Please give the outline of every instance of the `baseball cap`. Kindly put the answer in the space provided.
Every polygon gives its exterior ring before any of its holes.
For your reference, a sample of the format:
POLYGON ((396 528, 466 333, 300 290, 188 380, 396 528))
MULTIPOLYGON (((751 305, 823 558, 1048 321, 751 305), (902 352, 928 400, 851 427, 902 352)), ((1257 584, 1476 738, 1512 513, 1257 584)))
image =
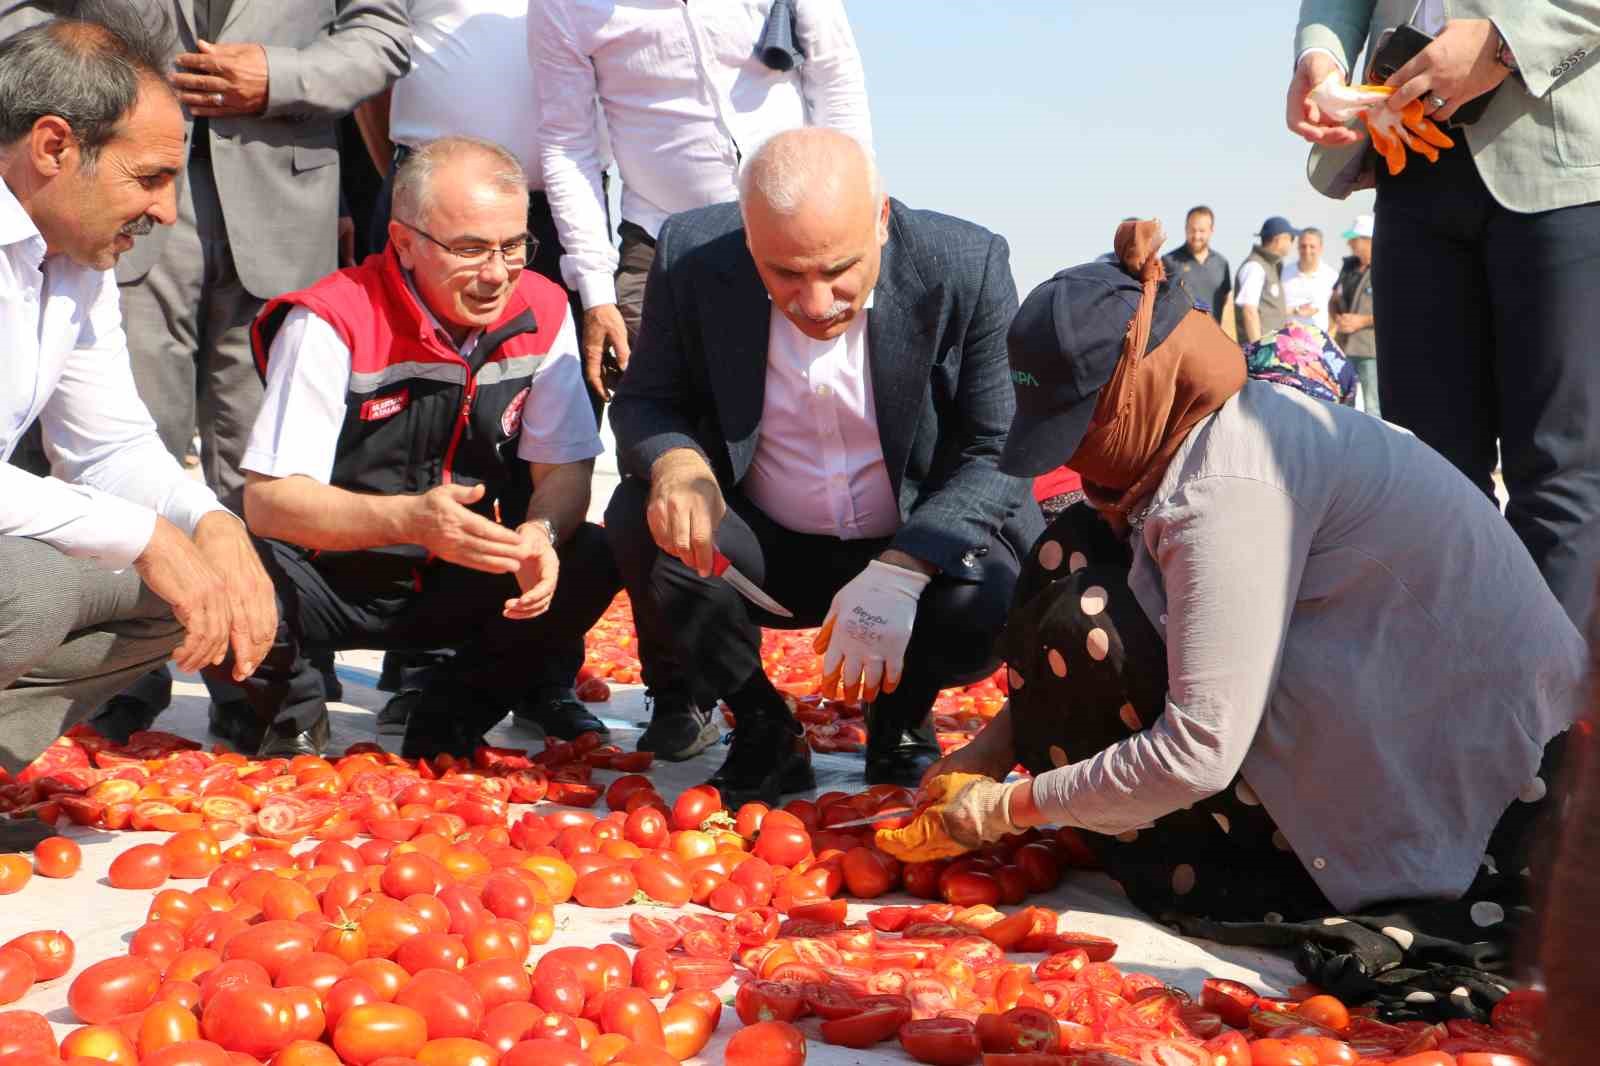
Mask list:
MULTIPOLYGON (((1122 354, 1123 341, 1140 301, 1142 284, 1116 264, 1095 262, 1063 270, 1035 288, 1022 303, 1008 330, 1007 345, 1017 409, 1000 462, 1001 470, 1014 476, 1033 478, 1065 463, 1077 449, 1089 427, 1101 388, 1111 379, 1122 354)), ((1149 343, 1151 351, 1165 340, 1193 306, 1179 285, 1166 283, 1158 290, 1149 343)))
POLYGON ((1346 231, 1343 235, 1344 239, 1363 238, 1372 238, 1374 233, 1374 226, 1375 220, 1373 214, 1367 213, 1357 216, 1350 230, 1346 231))
POLYGON ((1257 235, 1264 240, 1270 240, 1286 233, 1293 236, 1298 236, 1300 231, 1293 226, 1287 219, 1281 216, 1273 216, 1266 219, 1257 235))

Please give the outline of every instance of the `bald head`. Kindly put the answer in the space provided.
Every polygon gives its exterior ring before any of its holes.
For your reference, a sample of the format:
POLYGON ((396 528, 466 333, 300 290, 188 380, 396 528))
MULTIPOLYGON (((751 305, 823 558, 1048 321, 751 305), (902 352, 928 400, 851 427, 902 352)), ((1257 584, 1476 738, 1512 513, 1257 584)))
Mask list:
POLYGON ((740 198, 747 244, 772 300, 802 333, 815 339, 831 339, 843 333, 861 309, 877 281, 883 244, 888 240, 889 205, 880 188, 875 165, 859 143, 847 135, 829 129, 805 128, 782 132, 766 142, 747 163, 741 175, 740 198))
POLYGON ((796 215, 809 201, 820 200, 835 207, 864 201, 875 207, 880 189, 876 168, 868 154, 854 138, 832 129, 809 127, 781 132, 764 143, 743 169, 740 182, 740 204, 746 207, 755 200, 777 215, 796 215))

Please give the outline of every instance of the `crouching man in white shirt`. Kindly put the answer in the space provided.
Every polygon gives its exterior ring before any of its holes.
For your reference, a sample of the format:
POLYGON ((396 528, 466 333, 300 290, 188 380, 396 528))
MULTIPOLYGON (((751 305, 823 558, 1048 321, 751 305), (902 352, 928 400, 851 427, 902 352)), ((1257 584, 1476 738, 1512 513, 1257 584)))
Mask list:
MULTIPOLYGON (((175 220, 175 180, 185 158, 183 114, 161 73, 165 53, 160 37, 130 17, 126 24, 68 19, 41 24, 0 43, 0 461, 38 419, 54 475, 43 478, 0 464, 0 766, 14 773, 37 756, 63 731, 169 655, 186 671, 221 664, 232 649, 232 675, 248 678, 270 646, 277 622, 272 587, 242 524, 170 458, 134 385, 111 267, 138 235, 175 220)), ((0 851, 27 843, 0 838, 0 851)))

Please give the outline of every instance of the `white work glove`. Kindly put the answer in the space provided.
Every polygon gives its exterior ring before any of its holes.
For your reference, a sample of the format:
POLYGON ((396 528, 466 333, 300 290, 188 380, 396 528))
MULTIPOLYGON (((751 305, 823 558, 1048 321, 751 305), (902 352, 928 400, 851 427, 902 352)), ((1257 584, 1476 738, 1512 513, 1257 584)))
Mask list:
POLYGON ((905 653, 913 628, 920 597, 931 579, 928 575, 876 559, 834 596, 826 620, 814 643, 814 650, 823 655, 822 692, 836 698, 874 700, 881 689, 885 694, 896 690, 902 675, 905 653))

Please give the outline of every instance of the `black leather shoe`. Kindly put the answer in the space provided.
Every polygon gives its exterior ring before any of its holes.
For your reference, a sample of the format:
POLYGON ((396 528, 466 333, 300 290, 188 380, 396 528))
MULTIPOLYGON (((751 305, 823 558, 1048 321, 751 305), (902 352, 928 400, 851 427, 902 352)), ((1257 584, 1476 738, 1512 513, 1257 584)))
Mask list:
POLYGON ((690 700, 681 694, 665 693, 659 696, 647 691, 645 698, 650 715, 647 727, 636 743, 636 751, 653 753, 664 761, 679 762, 691 758, 715 744, 720 737, 714 711, 702 711, 690 700))
POLYGON ((538 727, 547 736, 569 741, 586 732, 594 732, 608 740, 610 736, 609 728, 579 701, 570 687, 536 693, 524 699, 513 713, 518 721, 538 727))
POLYGON ((113 697, 88 720, 88 724, 107 739, 119 744, 125 744, 133 733, 150 729, 162 710, 130 696, 120 694, 113 697))
POLYGON ((277 723, 267 729, 266 734, 257 752, 257 758, 292 758, 301 754, 321 755, 326 748, 332 728, 325 712, 307 730, 291 734, 280 731, 277 723))
POLYGON ((867 784, 894 784, 914 789, 918 787, 926 770, 940 759, 939 755, 920 750, 893 751, 881 756, 867 758, 865 768, 865 780, 867 784))
POLYGON ((247 754, 256 752, 264 742, 266 730, 246 701, 211 702, 208 709, 209 730, 212 734, 230 743, 236 751, 247 754))
POLYGON ((865 779, 868 784, 895 784, 914 789, 918 786, 925 771, 942 756, 931 721, 931 713, 925 714, 920 723, 908 729, 885 720, 877 713, 878 707, 868 707, 869 734, 865 762, 865 779))
POLYGON ((737 722, 728 756, 709 782, 719 790, 725 806, 733 812, 749 801, 758 801, 777 807, 783 794, 815 788, 810 751, 800 726, 788 715, 746 713, 737 722))
POLYGON ((31 852, 41 841, 57 834, 57 829, 34 818, 8 819, 0 820, 0 854, 9 854, 31 852))
POLYGON ((422 694, 420 690, 411 689, 399 692, 390 698, 376 716, 375 732, 380 735, 403 735, 406 731, 408 721, 412 712, 421 701, 422 694))
POLYGON ((488 743, 482 732, 473 732, 471 727, 454 718, 440 715, 412 714, 407 722, 401 746, 401 755, 406 758, 433 758, 441 754, 448 754, 459 757, 470 757, 477 748, 488 743))

